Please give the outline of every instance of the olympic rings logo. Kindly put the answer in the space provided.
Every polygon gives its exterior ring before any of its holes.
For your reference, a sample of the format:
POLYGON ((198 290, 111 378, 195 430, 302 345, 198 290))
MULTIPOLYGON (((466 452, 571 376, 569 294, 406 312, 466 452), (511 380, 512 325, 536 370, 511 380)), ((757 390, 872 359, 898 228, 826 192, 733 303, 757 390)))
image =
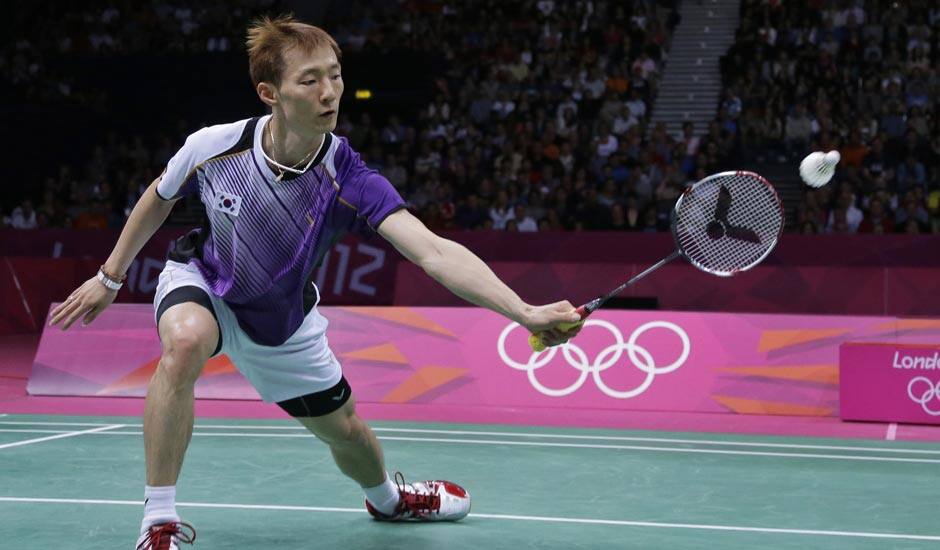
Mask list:
POLYGON ((598 319, 587 319, 585 327, 598 327, 606 330, 614 337, 614 343, 600 352, 592 363, 582 348, 571 342, 539 352, 532 353, 526 362, 519 362, 509 357, 506 348, 506 341, 510 333, 521 325, 511 322, 498 337, 497 350, 504 363, 513 369, 525 371, 531 385, 542 394, 552 397, 566 396, 578 390, 590 375, 598 388, 607 396, 618 399, 629 399, 641 394, 648 389, 656 376, 673 372, 684 364, 691 350, 690 339, 683 329, 673 323, 665 321, 654 321, 646 323, 637 328, 626 342, 618 328, 610 322, 598 319), (659 367, 649 351, 636 343, 640 336, 651 329, 666 329, 676 334, 682 342, 682 352, 674 362, 659 367), (622 359, 625 350, 634 367, 645 373, 645 378, 637 387, 627 390, 617 390, 610 387, 603 380, 602 373, 622 359), (570 386, 562 388, 549 388, 539 381, 536 372, 554 359, 560 350, 570 366, 581 372, 578 377, 570 386))
POLYGON ((940 403, 940 380, 935 384, 929 379, 923 376, 919 376, 914 378, 909 382, 907 390, 911 400, 920 405, 926 413, 932 416, 940 416, 940 409, 933 409, 928 405, 931 401, 936 400, 940 403), (914 391, 915 383, 920 388, 924 388, 923 391, 914 391))

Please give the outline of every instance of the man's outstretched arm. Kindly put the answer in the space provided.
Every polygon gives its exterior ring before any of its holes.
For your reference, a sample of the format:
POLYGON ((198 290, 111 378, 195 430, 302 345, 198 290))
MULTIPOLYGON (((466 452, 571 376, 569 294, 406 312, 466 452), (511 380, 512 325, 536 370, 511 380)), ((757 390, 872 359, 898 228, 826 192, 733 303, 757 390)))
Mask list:
POLYGON ((565 301, 539 306, 535 306, 525 303, 516 293, 500 280, 482 260, 462 245, 438 236, 425 227, 423 223, 406 210, 399 210, 386 218, 378 228, 378 232, 408 259, 421 267, 426 273, 462 298, 474 304, 497 312, 529 329, 532 333, 545 332, 544 341, 550 345, 561 344, 575 334, 577 330, 565 333, 553 329, 560 323, 573 323, 581 319, 571 303, 565 301))

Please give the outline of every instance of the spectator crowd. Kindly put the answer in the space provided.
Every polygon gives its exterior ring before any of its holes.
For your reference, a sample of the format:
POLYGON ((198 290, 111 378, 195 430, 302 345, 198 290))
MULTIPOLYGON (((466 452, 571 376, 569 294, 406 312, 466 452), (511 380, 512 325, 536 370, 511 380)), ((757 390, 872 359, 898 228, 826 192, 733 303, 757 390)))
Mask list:
POLYGON ((806 190, 798 209, 795 228, 804 233, 911 233, 940 232, 940 127, 937 120, 938 92, 937 45, 940 4, 924 1, 855 0, 792 2, 745 0, 737 40, 722 63, 726 90, 719 114, 723 125, 739 136, 741 154, 750 157, 777 158, 795 165, 809 151, 839 150, 842 158, 833 182, 819 190, 806 190))
POLYGON ((89 57, 127 56, 153 51, 183 53, 224 52, 240 46, 248 20, 267 11, 277 4, 274 0, 206 0, 198 2, 179 0, 140 1, 134 0, 88 0, 78 3, 26 2, 4 12, 7 22, 7 38, 0 43, 0 78, 30 101, 39 103, 68 102, 81 105, 104 100, 99 89, 77 86, 75 77, 66 67, 71 60, 89 57))
MULTIPOLYGON (((431 229, 666 231, 673 202, 688 184, 718 170, 738 167, 740 160, 793 163, 811 150, 841 150, 843 159, 833 184, 805 195, 794 228, 804 232, 940 232, 938 177, 936 30, 940 12, 928 2, 744 0, 738 38, 721 64, 726 87, 714 120, 704 129, 687 124, 680 135, 669 135, 661 125, 650 125, 650 115, 678 15, 674 0, 605 1, 379 0, 353 2, 328 14, 325 24, 346 52, 397 52, 403 56, 433 53, 445 61, 433 67, 431 99, 415 117, 388 111, 342 116, 336 134, 347 136, 369 166, 381 171, 431 229)), ((111 1, 69 18, 67 39, 50 32, 1 51, 0 75, 27 87, 49 77, 39 68, 31 78, 28 59, 76 48, 102 55, 125 55, 154 46, 160 38, 143 31, 171 37, 162 48, 180 52, 241 50, 247 20, 261 11, 278 12, 274 2, 206 3, 197 8, 166 1, 138 11, 133 3, 111 1)), ((175 135, 104 135, 81 166, 59 166, 31 196, 4 213, 4 223, 19 227, 119 227, 139 195, 193 129, 181 125, 175 135)))

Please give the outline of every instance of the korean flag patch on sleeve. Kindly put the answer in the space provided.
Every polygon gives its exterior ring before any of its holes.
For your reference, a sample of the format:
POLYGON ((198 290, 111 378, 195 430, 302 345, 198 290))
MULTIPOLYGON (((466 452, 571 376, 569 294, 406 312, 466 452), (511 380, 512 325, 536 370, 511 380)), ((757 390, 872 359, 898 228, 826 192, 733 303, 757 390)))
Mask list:
POLYGON ((236 195, 224 192, 215 193, 213 207, 214 209, 234 216, 238 216, 242 202, 242 198, 236 195))

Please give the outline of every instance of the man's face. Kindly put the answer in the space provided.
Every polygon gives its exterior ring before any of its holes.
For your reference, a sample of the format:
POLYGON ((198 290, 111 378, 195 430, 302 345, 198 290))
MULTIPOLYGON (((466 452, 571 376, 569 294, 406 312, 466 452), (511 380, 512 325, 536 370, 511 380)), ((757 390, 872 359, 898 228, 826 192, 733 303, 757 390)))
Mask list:
POLYGON ((339 62, 332 48, 326 45, 308 52, 300 48, 292 48, 284 52, 285 67, 280 85, 277 89, 278 103, 285 113, 287 120, 296 125, 300 125, 311 132, 324 133, 334 130, 337 122, 339 104, 344 88, 339 62))

